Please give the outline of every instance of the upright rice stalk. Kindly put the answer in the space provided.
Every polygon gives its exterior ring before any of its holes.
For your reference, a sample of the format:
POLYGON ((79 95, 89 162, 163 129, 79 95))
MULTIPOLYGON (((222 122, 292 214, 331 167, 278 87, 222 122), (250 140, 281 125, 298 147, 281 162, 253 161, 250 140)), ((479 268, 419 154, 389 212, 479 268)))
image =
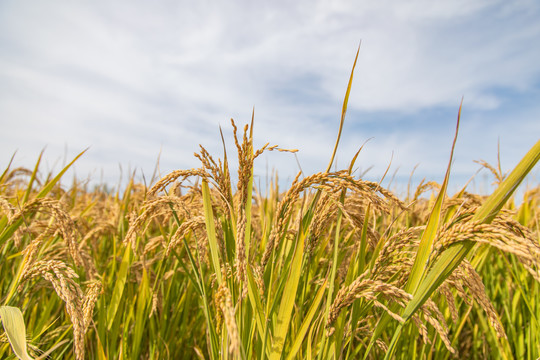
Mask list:
MULTIPOLYGON (((416 312, 442 283, 456 268, 463 260, 472 248, 475 242, 466 241, 451 246, 440 255, 435 261, 426 277, 421 281, 414 296, 405 309, 402 315, 406 322, 416 312)), ((477 221, 484 224, 488 224, 492 221, 526 176, 532 169, 540 159, 540 141, 538 141, 522 159, 509 175, 499 186, 495 191, 477 211, 471 221, 477 221)), ((389 359, 393 356, 395 349, 403 328, 403 324, 400 324, 395 332, 386 355, 384 359, 389 359)))

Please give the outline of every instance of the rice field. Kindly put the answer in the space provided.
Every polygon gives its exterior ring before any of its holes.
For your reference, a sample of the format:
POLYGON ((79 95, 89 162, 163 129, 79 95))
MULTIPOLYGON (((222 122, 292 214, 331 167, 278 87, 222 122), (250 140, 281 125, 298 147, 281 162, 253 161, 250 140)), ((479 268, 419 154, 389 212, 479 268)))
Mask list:
MULTIPOLYGON (((326 359, 538 359, 540 355, 540 186, 529 186, 518 206, 513 193, 540 158, 540 140, 509 173, 503 174, 499 167, 485 163, 498 187, 490 196, 480 196, 463 189, 454 194, 446 193, 452 156, 443 183, 423 182, 408 194, 396 194, 378 184, 354 176, 355 156, 346 170, 330 171, 339 140, 326 171, 304 176, 299 174, 287 189, 279 189, 277 179, 264 195, 253 185, 253 164, 265 151, 294 151, 266 145, 258 149, 253 146, 253 122, 240 130, 232 123, 238 160, 238 175, 231 174, 226 152, 218 160, 201 147, 196 156, 202 165, 198 168, 174 171, 147 187, 131 180, 124 191, 111 192, 102 187, 92 189, 78 181, 62 187, 60 179, 82 153, 57 174, 40 174, 41 155, 32 170, 8 165, 0 176, 0 316, 4 327, 0 336, 0 359, 326 359)), ((344 121, 352 75, 343 106, 341 129, 344 121)))

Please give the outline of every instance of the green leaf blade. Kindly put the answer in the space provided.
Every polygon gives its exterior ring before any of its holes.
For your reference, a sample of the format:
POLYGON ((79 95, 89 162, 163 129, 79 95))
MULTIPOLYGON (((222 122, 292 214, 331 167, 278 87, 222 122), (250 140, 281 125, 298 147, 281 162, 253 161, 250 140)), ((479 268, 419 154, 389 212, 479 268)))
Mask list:
POLYGON ((295 249, 295 253, 293 257, 288 278, 283 291, 283 297, 278 311, 277 324, 275 329, 270 360, 279 360, 282 354, 290 323, 296 295, 301 274, 303 258, 303 253, 305 234, 301 233, 295 249))
POLYGON ((122 296, 127 278, 131 261, 131 250, 130 246, 126 246, 120 267, 119 271, 114 275, 116 282, 110 302, 108 307, 107 316, 107 327, 109 331, 111 330, 122 296))

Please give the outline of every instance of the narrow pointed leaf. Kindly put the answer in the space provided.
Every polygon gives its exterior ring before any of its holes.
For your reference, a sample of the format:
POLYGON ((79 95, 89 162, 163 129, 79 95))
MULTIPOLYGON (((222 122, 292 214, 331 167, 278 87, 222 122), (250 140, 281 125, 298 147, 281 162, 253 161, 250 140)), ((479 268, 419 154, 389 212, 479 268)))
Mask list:
POLYGON ((125 250, 120 267, 118 271, 114 276, 115 280, 115 285, 108 308, 107 315, 107 326, 108 330, 111 330, 118 308, 121 301, 126 281, 131 260, 131 246, 126 246, 125 250))
MULTIPOLYGON (((253 275, 250 265, 246 267, 247 278, 248 294, 249 300, 252 306, 258 332, 261 339, 265 339, 267 332, 270 329, 267 328, 269 323, 265 322, 263 317, 264 313, 264 309, 260 299, 260 297, 253 275)), ((264 353, 268 356, 270 355, 270 348, 264 349, 264 353)))
POLYGON ((37 195, 36 198, 41 198, 47 195, 58 182, 61 178, 74 163, 89 149, 87 148, 76 156, 71 162, 67 165, 51 180, 43 187, 37 195))
POLYGON ((449 179, 455 146, 457 140, 462 106, 461 102, 458 113, 458 117, 455 134, 451 150, 450 157, 444 180, 433 208, 431 212, 425 229, 422 235, 414 263, 407 283, 405 289, 408 292, 414 294, 420 282, 425 275, 428 266, 428 262, 438 230, 440 221, 443 203, 445 197, 449 179))
MULTIPOLYGON (((480 221, 483 223, 490 223, 495 217, 522 181, 540 159, 540 139, 514 169, 511 173, 479 209, 471 221, 480 221)), ((407 319, 422 305, 433 292, 453 271, 463 260, 474 244, 473 242, 466 242, 457 244, 448 248, 439 258, 428 275, 419 287, 417 292, 414 297, 405 310, 403 317, 407 319)))
MULTIPOLYGON (((413 298, 408 304, 403 313, 402 317, 407 321, 418 310, 433 293, 459 265, 475 244, 469 241, 465 241, 451 246, 441 254, 425 278, 420 284, 413 298)), ((495 217, 519 185, 540 159, 540 139, 522 159, 507 178, 503 181, 495 191, 478 210, 471 221, 479 221, 483 223, 490 223, 495 217)), ((395 351, 403 326, 400 324, 395 333, 385 358, 390 359, 395 351)))
POLYGON ((277 360, 281 358, 285 341, 286 340, 295 300, 301 273, 301 268, 303 260, 303 253, 305 234, 298 235, 298 241, 296 245, 295 253, 291 262, 289 275, 283 291, 283 297, 279 309, 277 319, 277 325, 273 335, 274 335, 270 360, 277 360))
POLYGON ((29 180, 26 191, 22 200, 22 204, 26 203, 31 193, 33 185, 36 179, 37 173, 40 165, 44 150, 42 150, 39 155, 38 159, 29 180))
POLYGON ((329 172, 331 168, 334 161, 337 150, 339 144, 342 131, 347 110, 349 97, 352 86, 354 71, 357 61, 360 49, 359 45, 356 55, 351 72, 343 104, 342 109, 340 124, 338 134, 332 155, 330 161, 326 170, 326 172, 329 172))
POLYGON ((303 341, 305 336, 312 325, 312 321, 319 307, 323 297, 328 281, 328 279, 326 279, 322 286, 319 289, 301 326, 296 336, 290 351, 287 357, 287 360, 293 359, 296 354, 299 350, 303 341))
MULTIPOLYGON (((450 154, 450 157, 443 183, 432 209, 425 229, 422 234, 416 256, 407 282, 404 289, 409 293, 414 294, 419 284, 424 277, 428 267, 428 262, 439 226, 444 198, 445 198, 449 179, 455 146, 458 134, 463 100, 462 99, 458 112, 457 124, 450 154)), ((366 355, 368 354, 375 342, 392 318, 385 312, 379 321, 370 341, 366 355)), ((391 310, 397 311, 397 306, 393 306, 391 310)), ((374 255, 372 261, 376 260, 374 255)))
POLYGON ((205 216, 205 220, 210 252, 213 267, 219 285, 222 283, 222 278, 221 269, 218 251, 217 237, 216 236, 214 220, 210 194, 210 190, 207 181, 203 179, 202 184, 203 203, 205 216))

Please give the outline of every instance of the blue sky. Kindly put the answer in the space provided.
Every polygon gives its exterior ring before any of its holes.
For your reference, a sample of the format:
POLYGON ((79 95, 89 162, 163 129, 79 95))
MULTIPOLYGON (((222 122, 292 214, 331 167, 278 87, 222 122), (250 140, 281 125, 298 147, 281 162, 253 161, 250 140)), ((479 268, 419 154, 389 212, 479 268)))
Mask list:
MULTIPOLYGON (((223 156, 218 126, 223 128, 230 154, 234 149, 229 118, 241 125, 248 122, 255 107, 255 145, 273 144, 300 150, 297 156, 274 152, 260 158, 255 173, 262 178, 275 168, 285 184, 298 172, 297 159, 306 174, 325 170, 337 133, 343 97, 358 44, 362 41, 341 145, 338 154, 338 167, 345 168, 359 147, 369 139, 357 162, 360 171, 371 168, 365 177, 377 181, 393 158, 390 173, 397 171, 395 184, 404 184, 416 165, 415 183, 424 177, 440 182, 446 169, 460 101, 464 97, 462 119, 452 176, 454 189, 464 184, 479 168, 474 159, 496 163, 499 141, 503 171, 511 169, 540 136, 540 2, 532 0, 384 1, 137 1, 2 1, 0 7, 0 166, 4 168, 16 150, 15 166, 32 166, 41 150, 46 147, 43 171, 59 170, 61 163, 89 146, 88 152, 75 165, 77 176, 118 183, 121 165, 125 180, 129 169, 150 178, 160 153, 160 169, 162 176, 172 170, 200 166, 193 154, 201 144, 217 157, 223 156)), ((479 175, 476 187, 492 179, 479 175)))

